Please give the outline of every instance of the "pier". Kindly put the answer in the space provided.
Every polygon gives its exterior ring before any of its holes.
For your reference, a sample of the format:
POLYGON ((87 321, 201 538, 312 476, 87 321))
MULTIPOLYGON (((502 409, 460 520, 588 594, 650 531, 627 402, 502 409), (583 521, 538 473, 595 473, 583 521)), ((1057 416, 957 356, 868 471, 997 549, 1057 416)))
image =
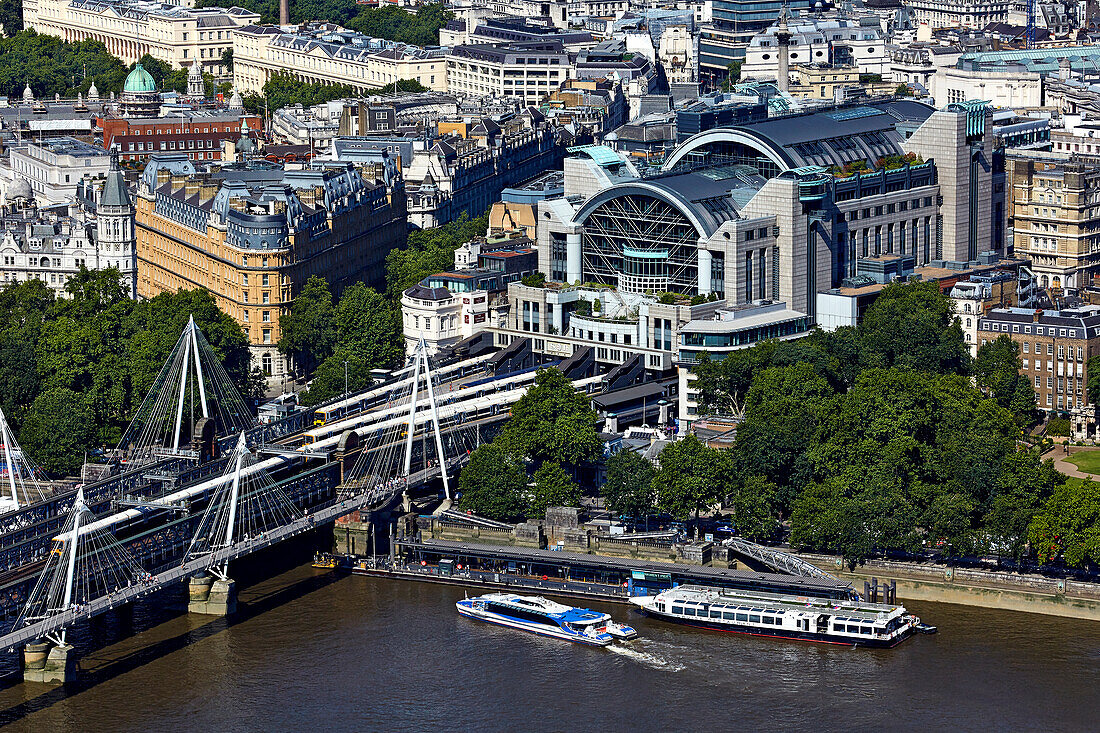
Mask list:
POLYGON ((651 595, 678 585, 690 584, 797 596, 849 600, 857 594, 850 583, 833 579, 793 576, 716 567, 603 556, 563 551, 428 539, 394 539, 392 556, 380 559, 344 557, 338 563, 357 573, 399 579, 452 584, 491 589, 534 590, 572 596, 624 602, 637 595, 651 595))

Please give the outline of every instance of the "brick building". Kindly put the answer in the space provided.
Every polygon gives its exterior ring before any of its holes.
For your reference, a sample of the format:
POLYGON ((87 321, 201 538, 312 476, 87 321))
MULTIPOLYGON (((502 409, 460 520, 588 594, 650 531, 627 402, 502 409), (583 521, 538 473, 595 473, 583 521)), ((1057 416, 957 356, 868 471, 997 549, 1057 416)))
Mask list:
POLYGON ((184 153, 154 155, 142 174, 135 203, 137 234, 138 294, 143 297, 201 286, 213 295, 220 308, 238 321, 250 342, 254 365, 270 376, 282 376, 290 367, 275 346, 280 338, 279 321, 311 275, 323 277, 337 294, 347 285, 362 281, 374 287, 385 287, 385 257, 391 249, 404 246, 406 235, 405 197, 396 170, 360 170, 346 163, 293 171, 246 165, 226 166, 213 173, 199 174, 184 153))
POLYGON ((978 320, 977 335, 980 345, 1007 335, 1019 345, 1020 371, 1031 379, 1036 395, 1038 409, 1053 412, 1064 412, 1070 414, 1073 438, 1092 438, 1096 436, 1096 409, 1087 399, 1088 359, 1100 353, 1100 306, 1090 306, 1052 311, 1015 308, 994 309, 978 320))
POLYGON ((227 110, 216 112, 195 112, 186 115, 146 118, 97 117, 96 126, 102 131, 104 148, 108 149, 117 144, 121 160, 140 161, 146 160, 154 153, 185 153, 189 159, 197 161, 217 161, 222 159, 222 146, 224 141, 235 141, 241 137, 242 121, 253 134, 263 133, 262 117, 237 110, 227 110))

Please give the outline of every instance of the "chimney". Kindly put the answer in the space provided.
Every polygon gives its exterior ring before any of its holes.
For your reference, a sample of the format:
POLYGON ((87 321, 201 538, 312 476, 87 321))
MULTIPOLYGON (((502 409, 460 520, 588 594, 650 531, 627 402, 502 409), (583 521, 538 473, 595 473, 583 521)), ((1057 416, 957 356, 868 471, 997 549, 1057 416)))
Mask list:
POLYGON ((284 26, 289 25, 289 0, 280 0, 279 5, 279 9, 280 25, 284 26))
POLYGON ((1041 309, 1035 309, 1033 316, 1033 323, 1037 323, 1040 322, 1042 315, 1043 317, 1044 311, 1041 309))

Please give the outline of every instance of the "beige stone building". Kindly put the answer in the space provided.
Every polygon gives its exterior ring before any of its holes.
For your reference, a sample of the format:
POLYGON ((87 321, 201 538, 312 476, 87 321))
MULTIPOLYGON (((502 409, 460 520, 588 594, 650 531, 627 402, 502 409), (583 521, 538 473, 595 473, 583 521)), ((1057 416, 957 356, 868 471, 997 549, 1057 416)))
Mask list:
POLYGON ((233 49, 233 36, 236 29, 259 21, 260 15, 239 7, 194 9, 178 5, 153 2, 105 2, 101 0, 27 0, 23 5, 24 27, 73 42, 89 39, 103 42, 108 51, 130 64, 146 54, 177 67, 189 66, 198 61, 206 72, 222 77, 228 72, 222 62, 224 53, 233 49))
POLYGON ((234 40, 234 86, 240 93, 259 92, 274 74, 288 74, 303 82, 347 85, 363 90, 384 88, 403 80, 416 82, 433 91, 447 91, 446 61, 443 50, 423 48, 366 37, 331 24, 312 23, 293 33, 283 32, 279 27, 251 25, 236 32, 234 40))
POLYGON ((789 87, 789 92, 795 96, 831 100, 835 98, 837 88, 859 86, 859 69, 854 66, 837 67, 826 65, 794 65, 791 70, 796 79, 795 83, 789 87))
POLYGON ((1100 272, 1100 156, 1074 153, 1047 153, 1013 150, 1006 157, 1007 214, 1014 238, 1015 254, 1030 259, 1039 286, 1055 290, 1084 288, 1091 285, 1100 272))

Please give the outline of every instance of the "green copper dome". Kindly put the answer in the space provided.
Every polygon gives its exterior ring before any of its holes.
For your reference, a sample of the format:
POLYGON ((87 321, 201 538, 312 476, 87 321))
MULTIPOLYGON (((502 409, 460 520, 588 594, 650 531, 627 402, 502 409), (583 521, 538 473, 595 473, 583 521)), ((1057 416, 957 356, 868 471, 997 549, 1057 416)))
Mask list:
POLYGON ((126 78, 123 91, 133 93, 141 93, 156 92, 156 83, 153 77, 138 63, 126 78))

